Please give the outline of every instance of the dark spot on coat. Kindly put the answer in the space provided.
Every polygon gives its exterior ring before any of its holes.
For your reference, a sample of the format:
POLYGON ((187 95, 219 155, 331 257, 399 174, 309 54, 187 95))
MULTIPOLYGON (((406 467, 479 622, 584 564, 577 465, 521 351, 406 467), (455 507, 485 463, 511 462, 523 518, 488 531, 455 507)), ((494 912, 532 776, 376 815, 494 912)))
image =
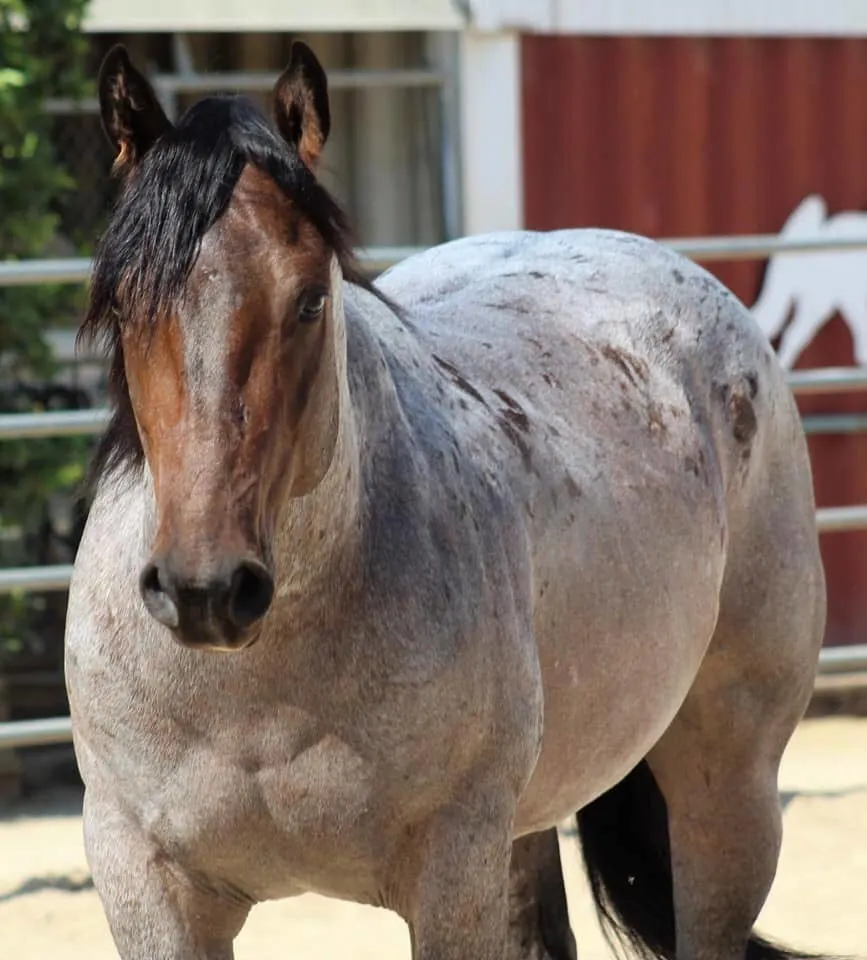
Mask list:
POLYGON ((499 399, 503 402, 506 408, 504 414, 515 423, 518 428, 526 432, 529 428, 529 420, 521 405, 505 391, 497 389, 494 392, 499 399))
POLYGON ((625 351, 610 344, 604 344, 600 351, 605 358, 612 362, 621 370, 634 386, 638 386, 638 378, 646 382, 648 376, 648 369, 645 362, 625 351))
POLYGON ((495 389, 495 393, 504 405, 498 416, 498 421, 503 431, 512 444, 520 451, 526 469, 530 469, 532 461, 530 447, 524 436, 529 430, 529 419, 521 406, 510 396, 504 391, 495 389))
POLYGON ((522 460, 526 469, 530 471, 532 464, 531 449, 526 440, 510 421, 504 417, 499 417, 498 422, 505 435, 521 454, 522 460))
POLYGON ((569 496, 574 499, 579 499, 582 494, 579 487, 571 475, 567 473, 565 479, 565 484, 566 490, 569 496))
POLYGON ((486 406, 488 406, 484 398, 454 366, 436 355, 433 355, 432 359, 449 377, 457 387, 476 400, 486 406))
POLYGON ((672 270, 672 275, 676 283, 683 284, 685 280, 683 273, 677 269, 672 270))
POLYGON ((730 396, 729 407, 731 417, 733 434, 735 439, 738 443, 747 443, 755 435, 757 428, 757 419, 753 405, 748 398, 739 390, 734 390, 730 396))
POLYGON ((483 307, 498 311, 510 311, 522 315, 530 315, 533 311, 531 307, 519 301, 487 301, 480 304, 483 307))
POLYGON ((238 766, 246 774, 255 776, 261 772, 264 766, 261 757, 254 753, 244 753, 238 760, 238 766))

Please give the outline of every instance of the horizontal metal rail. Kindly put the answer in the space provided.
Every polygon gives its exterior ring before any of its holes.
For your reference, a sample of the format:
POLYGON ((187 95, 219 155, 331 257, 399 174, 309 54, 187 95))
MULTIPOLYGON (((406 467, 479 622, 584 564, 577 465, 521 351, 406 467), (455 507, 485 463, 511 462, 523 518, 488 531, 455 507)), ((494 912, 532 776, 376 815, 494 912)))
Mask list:
POLYGON ((49 437, 94 435, 102 432, 110 419, 110 410, 103 408, 68 411, 49 411, 38 413, 0 414, 0 440, 44 438, 49 437))
POLYGON ((0 287, 29 286, 48 284, 77 284, 86 282, 89 278, 92 261, 88 258, 63 258, 55 259, 11 261, 0 262, 0 287))
POLYGON ((0 750, 67 743, 72 740, 71 718, 67 716, 32 720, 6 722, 0 723, 0 750))
POLYGON ((799 254, 855 251, 867 247, 867 236, 842 238, 819 235, 800 238, 783 237, 778 234, 764 235, 724 236, 701 238, 674 238, 659 241, 689 258, 701 262, 754 260, 782 254, 799 254))
POLYGON ((802 418, 802 423, 805 434, 809 436, 850 434, 867 432, 867 413, 835 414, 829 414, 807 415, 802 418))
MULTIPOLYGON (((0 569, 0 595, 21 591, 37 592, 62 591, 68 588, 72 570, 72 565, 53 565, 0 569)), ((816 524, 820 533, 828 533, 854 531, 867 528, 867 505, 822 508, 816 511, 816 524)))
POLYGON ((816 523, 819 533, 847 532, 867 529, 867 505, 855 505, 851 506, 840 506, 820 508, 816 512, 816 523))
MULTIPOLYGON (((788 238, 777 235, 758 235, 754 236, 726 236, 686 239, 664 239, 659 242, 694 260, 706 261, 725 260, 752 260, 783 253, 799 254, 821 252, 843 252, 867 248, 867 237, 836 238, 819 235, 813 238, 788 238)), ((86 281, 89 277, 90 260, 86 258, 12 261, 0 263, 0 286, 31 285, 46 283, 77 283, 86 281)), ((423 252, 427 248, 406 246, 372 248, 361 253, 359 258, 363 268, 377 273, 414 254, 423 252)))
POLYGON ((867 644, 850 645, 824 648, 820 653, 819 674, 827 675, 867 670, 867 644))
MULTIPOLYGON (((160 94, 167 95, 222 92, 262 93, 270 91, 279 73, 264 71, 219 72, 168 74, 157 74, 150 77, 152 84, 160 94)), ((443 86, 448 78, 444 71, 427 68, 337 69, 328 71, 329 90, 342 90, 438 88, 443 86)), ((51 115, 78 114, 95 114, 99 112, 99 103, 95 97, 76 99, 69 98, 48 98, 42 102, 45 112, 51 115)))
POLYGON ((832 367, 793 371, 788 374, 788 384, 795 395, 802 396, 821 394, 844 393, 867 390, 867 367, 849 367, 833 368, 832 367))
MULTIPOLYGON (((0 414, 0 440, 37 438, 55 436, 91 435, 99 433, 108 422, 110 411, 101 408, 75 411, 48 411, 40 413, 0 414)), ((797 372, 789 375, 789 383, 795 395, 847 392, 867 389, 867 368, 829 368, 797 372)), ((825 432, 855 432, 867 428, 867 414, 831 414, 827 415, 809 415, 803 418, 806 432, 814 434, 825 432)))
MULTIPOLYGON (((0 750, 15 749, 70 742, 72 738, 71 718, 67 716, 35 720, 5 722, 0 724, 0 750)), ((867 670, 867 644, 822 649, 819 657, 818 674, 822 676, 835 675, 867 670)))
MULTIPOLYGON (((77 284, 86 282, 89 278, 92 262, 90 258, 60 258, 56 259, 8 261, 0 262, 0 287, 21 286, 32 286, 46 284, 77 284)), ((371 273, 379 273, 412 255, 423 252, 427 248, 406 246, 389 246, 364 249, 358 252, 358 261, 363 269, 371 273)))
MULTIPOLYGON (((161 93, 176 94, 210 93, 220 91, 231 91, 256 93, 269 91, 273 88, 278 72, 258 71, 232 72, 221 72, 169 74, 158 74, 151 78, 153 86, 161 93)), ((438 88, 445 84, 447 77, 444 71, 428 68, 397 68, 393 69, 337 69, 329 72, 328 85, 330 90, 361 90, 377 88, 438 88)))
POLYGON ((52 592, 63 591, 68 588, 72 572, 72 565, 66 564, 34 566, 0 569, 0 596, 20 591, 29 592, 52 592))

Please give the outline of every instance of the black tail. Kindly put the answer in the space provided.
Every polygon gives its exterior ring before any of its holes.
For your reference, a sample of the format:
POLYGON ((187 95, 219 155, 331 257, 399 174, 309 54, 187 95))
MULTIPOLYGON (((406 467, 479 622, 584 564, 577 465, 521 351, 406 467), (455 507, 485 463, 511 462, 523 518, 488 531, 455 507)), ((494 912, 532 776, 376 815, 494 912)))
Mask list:
MULTIPOLYGON (((611 945, 629 947, 643 960, 676 960, 673 892, 666 804, 648 764, 643 760, 625 779, 578 813, 578 830, 592 893, 605 934, 611 945)), ((754 935, 747 946, 746 960, 812 960, 814 955, 792 952, 754 935)))

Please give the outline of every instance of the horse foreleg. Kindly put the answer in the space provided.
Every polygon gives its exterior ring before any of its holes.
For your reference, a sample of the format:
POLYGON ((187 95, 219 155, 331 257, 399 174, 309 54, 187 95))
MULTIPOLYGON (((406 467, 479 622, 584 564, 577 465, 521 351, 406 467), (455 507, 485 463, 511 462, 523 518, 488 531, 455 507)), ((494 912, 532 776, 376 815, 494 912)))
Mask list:
POLYGON ((509 868, 511 848, 511 815, 504 817, 489 805, 456 805, 441 813, 425 828, 407 859, 415 862, 411 872, 402 878, 398 910, 407 922, 410 930, 414 960, 502 960, 507 954, 509 868))
POLYGON ((556 828, 523 837, 514 843, 511 856, 509 902, 510 911, 508 960, 576 960, 576 947, 569 920, 558 838, 556 828))
POLYGON ((213 890, 204 884, 197 884, 157 849, 113 804, 98 802, 88 795, 84 801, 85 845, 95 885, 103 906, 120 958, 126 960, 233 960, 233 940, 243 925, 252 904, 240 898, 213 890))

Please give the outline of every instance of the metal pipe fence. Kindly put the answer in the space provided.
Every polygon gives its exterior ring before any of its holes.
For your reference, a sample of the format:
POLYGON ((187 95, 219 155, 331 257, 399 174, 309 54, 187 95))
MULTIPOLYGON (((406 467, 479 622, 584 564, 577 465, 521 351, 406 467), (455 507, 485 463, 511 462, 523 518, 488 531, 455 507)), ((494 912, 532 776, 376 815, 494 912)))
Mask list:
POLYGON ((109 413, 108 409, 86 409, 67 411, 50 411, 42 413, 0 414, 0 440, 14 440, 51 437, 92 435, 100 433, 108 423, 109 413))
MULTIPOLYGON (((226 91, 238 93, 265 93, 273 89, 277 71, 199 72, 151 75, 151 82, 159 95, 168 98, 183 94, 204 94, 226 91)), ((436 89, 445 85, 449 78, 444 71, 426 68, 344 69, 336 68, 328 71, 329 90, 346 90, 432 88, 436 89)), ((97 98, 48 98, 42 102, 47 114, 99 113, 99 104, 97 98)))
MULTIPOLYGON (((867 237, 841 239, 824 237, 792 239, 771 235, 673 239, 661 241, 682 254, 697 261, 747 260, 776 255, 826 251, 840 252, 867 248, 867 237)), ((0 440, 98 434, 105 426, 110 412, 104 409, 0 415, 0 440)), ((83 258, 0 263, 0 287, 51 284, 76 284, 88 281, 92 260, 83 258)), ((788 382, 794 394, 803 396, 867 390, 867 368, 827 368, 789 373, 788 382)), ((0 723, 0 750, 70 742, 72 721, 67 716, 37 720, 0 723)), ((71 564, 0 570, 0 595, 21 591, 62 591, 68 587, 72 570, 71 564)), ((817 509, 816 519, 819 532, 828 533, 867 529, 867 504, 817 509)), ((836 674, 867 670, 867 644, 821 650, 819 674, 836 674)), ((804 418, 807 433, 854 432, 867 430, 867 415, 845 414, 841 415, 814 415, 804 418)), ((362 253, 359 259, 363 267, 373 275, 424 249, 412 247, 380 247, 362 253)), ((222 76, 173 79, 174 92, 218 89, 210 84, 222 76)), ((404 85, 438 85, 443 79, 435 71, 406 71, 399 81, 404 85)), ((262 77, 250 75, 250 89, 257 89, 262 77)), ((346 74, 346 86, 352 86, 357 79, 346 74)), ((231 75, 236 86, 237 75, 231 75)))
MULTIPOLYGON (((93 260, 86 258, 58 258, 56 259, 13 261, 0 262, 0 287, 29 286, 47 284, 79 284, 88 281, 93 260)), ((414 254, 422 252, 425 248, 400 246, 370 248, 359 252, 358 261, 363 269, 372 274, 380 273, 399 262, 414 254)))
MULTIPOLYGON (((756 235, 735 237, 720 236, 694 239, 680 238, 666 239, 659 241, 691 259, 702 262, 753 260, 781 254, 800 254, 814 252, 843 252, 867 248, 867 235, 860 237, 834 238, 818 235, 813 238, 788 238, 777 235, 756 235)), ((92 261, 86 257, 22 261, 9 261, 0 263, 0 287, 52 283, 81 283, 88 279, 92 261)), ((359 259, 363 267, 371 272, 379 272, 414 254, 424 252, 424 247, 394 246, 373 248, 360 254, 359 259)))
MULTIPOLYGON (((69 716, 20 721, 6 722, 0 723, 0 750, 16 749, 68 743, 72 741, 72 724, 69 716)), ((864 670, 867 663, 867 644, 833 648, 825 648, 820 653, 817 676, 821 677, 836 676, 851 674, 864 670)))

